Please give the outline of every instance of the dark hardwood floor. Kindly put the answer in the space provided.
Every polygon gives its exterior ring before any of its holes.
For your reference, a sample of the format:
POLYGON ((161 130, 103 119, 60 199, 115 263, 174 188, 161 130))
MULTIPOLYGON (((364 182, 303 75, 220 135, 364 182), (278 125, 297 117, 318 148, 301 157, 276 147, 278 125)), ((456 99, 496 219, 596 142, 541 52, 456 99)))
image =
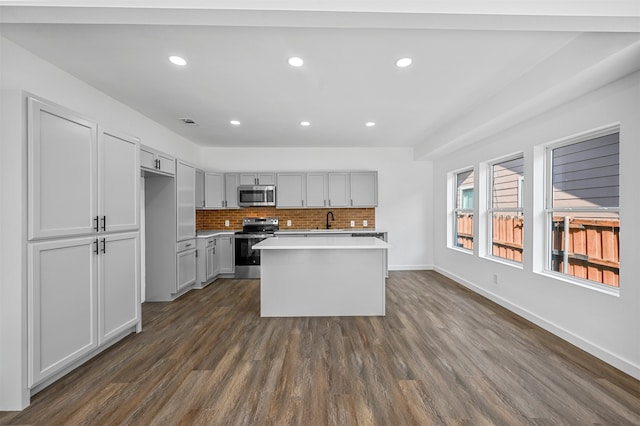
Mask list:
POLYGON ((387 284, 387 317, 296 318, 259 318, 259 282, 255 280, 222 280, 202 290, 191 292, 172 303, 147 303, 143 306, 144 332, 130 336, 33 397, 31 406, 22 412, 0 412, 0 424, 41 425, 104 424, 163 425, 167 424, 326 425, 376 424, 383 425, 427 425, 431 424, 640 425, 640 382, 432 271, 392 272, 387 284))

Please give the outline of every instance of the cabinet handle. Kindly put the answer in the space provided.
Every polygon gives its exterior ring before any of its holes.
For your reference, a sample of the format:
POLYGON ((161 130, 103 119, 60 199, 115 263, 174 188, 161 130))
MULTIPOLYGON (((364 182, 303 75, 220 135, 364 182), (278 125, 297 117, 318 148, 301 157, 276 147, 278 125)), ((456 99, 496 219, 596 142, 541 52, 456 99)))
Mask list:
POLYGON ((330 208, 331 204, 331 200, 328 200, 328 205, 330 208))
POLYGON ((353 206, 353 200, 350 200, 350 205, 353 206))
POLYGON ((161 167, 160 159, 157 159, 155 160, 156 164, 156 169, 160 169, 161 167))
POLYGON ((188 244, 186 245, 185 246, 185 247, 189 247, 193 244, 188 244))
POLYGON ((301 206, 304 207, 304 200, 301 200, 301 206))
POLYGON ((102 217, 102 230, 105 231, 106 231, 106 215, 102 217))
POLYGON ((99 240, 96 238, 94 242, 95 247, 94 252, 97 256, 99 253, 99 247, 98 249, 99 240))
POLYGON ((102 253, 106 253, 106 240, 104 237, 101 242, 102 244, 102 253))
POLYGON ((97 232, 99 232, 99 216, 96 216, 94 219, 94 230, 97 232))

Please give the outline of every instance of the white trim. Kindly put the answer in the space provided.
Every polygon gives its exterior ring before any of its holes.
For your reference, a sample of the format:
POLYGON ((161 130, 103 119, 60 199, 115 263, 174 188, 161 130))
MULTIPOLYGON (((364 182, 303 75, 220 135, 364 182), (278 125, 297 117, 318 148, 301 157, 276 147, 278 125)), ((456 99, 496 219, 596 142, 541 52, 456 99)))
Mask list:
POLYGON ((595 344, 552 322, 507 300, 476 285, 442 268, 436 266, 433 270, 451 279, 461 285, 481 295, 516 314, 533 323, 579 348, 633 377, 640 380, 640 366, 620 357, 604 348, 595 344))
POLYGON ((388 269, 390 270, 388 271, 411 271, 430 270, 434 270, 434 265, 432 264, 425 264, 421 265, 390 265, 388 269))

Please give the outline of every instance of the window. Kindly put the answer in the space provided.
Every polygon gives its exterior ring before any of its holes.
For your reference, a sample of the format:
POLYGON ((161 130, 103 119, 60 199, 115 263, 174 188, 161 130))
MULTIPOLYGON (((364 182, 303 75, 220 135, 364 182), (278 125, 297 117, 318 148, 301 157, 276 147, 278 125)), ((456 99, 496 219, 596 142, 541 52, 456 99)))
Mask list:
POLYGON ((454 218, 453 222, 454 226, 454 246, 470 250, 473 250, 473 219, 474 197, 474 173, 472 169, 464 171, 455 174, 455 195, 454 218))
POLYGON ((521 263, 523 254, 523 203, 524 163, 523 155, 495 163, 490 166, 490 179, 488 227, 491 238, 491 246, 489 251, 493 256, 521 263))
POLYGON ((619 287, 619 245, 620 231, 619 208, 619 130, 609 128, 608 131, 601 131, 561 145, 556 145, 547 149, 548 178, 547 191, 548 255, 548 270, 609 287, 619 287))

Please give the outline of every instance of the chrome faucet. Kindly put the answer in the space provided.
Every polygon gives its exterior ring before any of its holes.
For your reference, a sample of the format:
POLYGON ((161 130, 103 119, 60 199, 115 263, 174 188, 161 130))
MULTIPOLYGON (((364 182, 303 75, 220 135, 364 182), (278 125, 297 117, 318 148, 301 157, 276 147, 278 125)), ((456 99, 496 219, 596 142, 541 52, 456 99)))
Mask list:
POLYGON ((336 221, 335 220, 333 212, 329 211, 326 216, 326 229, 330 229, 331 225, 329 221, 329 215, 331 215, 331 217, 332 221, 336 221))

